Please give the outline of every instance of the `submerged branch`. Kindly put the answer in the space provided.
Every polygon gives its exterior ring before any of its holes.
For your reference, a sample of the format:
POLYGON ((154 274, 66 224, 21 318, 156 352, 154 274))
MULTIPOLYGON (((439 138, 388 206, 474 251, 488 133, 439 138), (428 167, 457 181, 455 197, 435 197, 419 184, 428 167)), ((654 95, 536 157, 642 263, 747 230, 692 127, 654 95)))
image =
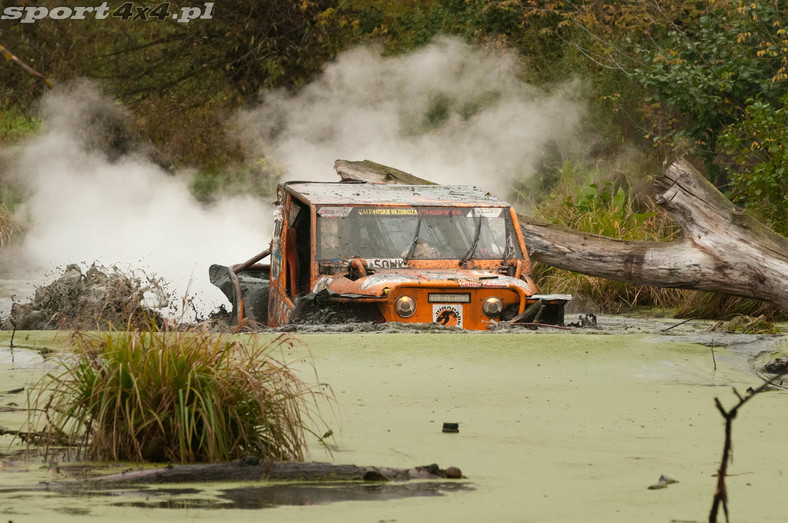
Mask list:
POLYGON ((404 469, 366 466, 344 465, 316 462, 262 462, 250 456, 244 460, 237 462, 170 466, 153 469, 146 469, 94 478, 88 481, 93 486, 138 483, 173 483, 211 481, 384 481, 402 481, 416 479, 438 479, 442 478, 457 479, 462 477, 461 471, 454 466, 444 470, 435 464, 404 469))

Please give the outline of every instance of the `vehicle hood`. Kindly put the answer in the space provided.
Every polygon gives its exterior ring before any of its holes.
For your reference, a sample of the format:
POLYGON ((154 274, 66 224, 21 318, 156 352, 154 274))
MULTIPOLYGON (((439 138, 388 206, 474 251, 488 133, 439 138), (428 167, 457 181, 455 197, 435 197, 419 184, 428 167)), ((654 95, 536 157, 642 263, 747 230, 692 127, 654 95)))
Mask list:
POLYGON ((374 273, 354 280, 348 279, 347 274, 337 275, 326 275, 318 280, 313 289, 314 293, 326 290, 332 294, 372 296, 383 296, 385 288, 392 288, 403 285, 411 286, 444 284, 448 288, 506 288, 513 286, 522 288, 528 296, 537 292, 536 287, 530 279, 524 280, 500 274, 494 271, 465 269, 387 269, 378 270, 374 273))

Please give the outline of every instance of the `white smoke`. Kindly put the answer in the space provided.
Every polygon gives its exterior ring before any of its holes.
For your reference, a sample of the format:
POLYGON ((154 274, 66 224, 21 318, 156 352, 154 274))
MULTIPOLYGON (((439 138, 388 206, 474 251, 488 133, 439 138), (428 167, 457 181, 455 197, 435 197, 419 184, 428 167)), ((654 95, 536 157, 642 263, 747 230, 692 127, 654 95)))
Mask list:
POLYGON ((443 38, 411 54, 385 58, 375 48, 361 47, 342 53, 334 62, 327 65, 319 78, 293 95, 283 90, 266 93, 260 106, 239 116, 238 127, 247 147, 254 154, 273 156, 285 169, 287 179, 336 181, 337 177, 332 168, 335 159, 357 160, 366 159, 392 166, 440 183, 476 184, 505 198, 514 179, 532 175, 547 145, 556 142, 569 143, 583 113, 575 83, 559 86, 547 92, 529 85, 520 78, 517 57, 513 52, 472 47, 452 38, 443 38))
POLYGON ((77 82, 42 99, 43 131, 19 150, 14 171, 29 193, 25 208, 31 222, 21 249, 22 262, 31 272, 48 270, 69 263, 116 265, 120 268, 140 269, 169 281, 173 292, 182 297, 188 291, 198 305, 209 308, 226 301, 219 290, 208 282, 208 267, 213 263, 229 264, 241 262, 264 249, 270 239, 270 205, 244 197, 229 198, 209 207, 197 202, 189 192, 189 173, 173 175, 131 150, 112 161, 101 147, 93 147, 97 133, 108 131, 95 121, 119 109, 88 82, 77 82))
MULTIPOLYGON (((281 90, 266 93, 259 107, 238 114, 238 133, 253 156, 269 156, 285 169, 287 179, 336 181, 333 161, 370 159, 442 183, 470 183, 506 198, 513 180, 533 174, 548 144, 571 142, 583 113, 574 82, 545 91, 529 85, 519 77, 518 57, 511 52, 469 46, 447 37, 409 55, 385 57, 375 48, 361 47, 342 53, 316 80, 293 95, 281 90)), ((189 173, 170 174, 131 148, 106 154, 112 137, 96 136, 114 129, 101 119, 125 111, 87 82, 78 82, 46 96, 42 101, 43 130, 16 153, 15 173, 29 190, 28 211, 31 223, 22 248, 22 265, 38 273, 69 263, 117 265, 144 269, 173 282, 176 294, 189 290, 211 306, 227 301, 208 281, 207 273, 210 263, 233 264, 247 259, 267 246, 271 233, 270 205, 247 198, 232 198, 207 207, 197 202, 188 191, 189 173)))

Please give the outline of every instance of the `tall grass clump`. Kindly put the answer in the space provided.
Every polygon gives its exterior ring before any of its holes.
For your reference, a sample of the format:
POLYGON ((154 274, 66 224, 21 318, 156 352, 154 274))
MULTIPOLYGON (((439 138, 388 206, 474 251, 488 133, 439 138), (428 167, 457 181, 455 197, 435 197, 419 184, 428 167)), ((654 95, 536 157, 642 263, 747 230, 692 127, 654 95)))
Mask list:
MULTIPOLYGON (((681 232, 677 225, 658 207, 650 196, 636 193, 626 178, 620 177, 616 180, 605 180, 605 176, 597 169, 582 170, 565 161, 561 170, 561 180, 548 196, 536 206, 533 214, 538 218, 576 230, 624 240, 659 241, 670 241, 678 238, 681 232)), ((680 304, 686 291, 631 284, 569 272, 541 264, 535 264, 534 275, 545 292, 568 293, 576 295, 583 301, 589 301, 600 310, 608 312, 622 312, 640 306, 664 308, 674 308, 680 304)))
POLYGON ((152 327, 146 330, 114 331, 73 335, 73 354, 63 358, 57 370, 48 373, 41 381, 31 406, 33 426, 43 426, 47 451, 65 441, 76 448, 78 456, 94 459, 189 463, 231 460, 250 455, 266 460, 304 460, 306 453, 306 435, 314 432, 310 426, 320 421, 319 400, 329 398, 327 385, 310 385, 299 379, 284 356, 294 347, 295 340, 285 334, 267 343, 254 336, 245 341, 205 331, 159 331, 152 327))
POLYGON ((4 203, 0 202, 0 249, 7 246, 17 239, 21 237, 23 231, 21 226, 12 213, 4 203))

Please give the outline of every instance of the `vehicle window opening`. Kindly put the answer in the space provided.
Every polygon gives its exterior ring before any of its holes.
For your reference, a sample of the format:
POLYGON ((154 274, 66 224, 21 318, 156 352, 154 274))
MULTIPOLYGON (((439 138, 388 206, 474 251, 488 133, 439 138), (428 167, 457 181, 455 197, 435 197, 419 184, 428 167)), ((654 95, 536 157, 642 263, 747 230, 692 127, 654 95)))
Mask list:
POLYGON ((308 291, 310 276, 311 245, 310 228, 311 217, 308 206, 295 199, 292 199, 288 222, 289 222, 287 242, 287 283, 286 287, 291 296, 303 294, 308 291))

